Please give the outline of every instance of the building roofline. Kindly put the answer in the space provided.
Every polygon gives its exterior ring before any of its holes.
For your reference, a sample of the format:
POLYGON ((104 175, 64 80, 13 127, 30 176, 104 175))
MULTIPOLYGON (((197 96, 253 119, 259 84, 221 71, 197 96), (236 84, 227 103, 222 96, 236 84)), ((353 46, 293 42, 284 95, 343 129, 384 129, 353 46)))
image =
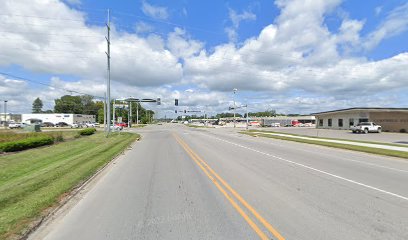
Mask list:
POLYGON ((312 115, 316 115, 332 113, 341 112, 349 111, 364 110, 379 110, 396 111, 408 111, 408 108, 384 108, 360 107, 357 107, 353 108, 340 109, 336 110, 328 111, 313 113, 310 114, 312 115))

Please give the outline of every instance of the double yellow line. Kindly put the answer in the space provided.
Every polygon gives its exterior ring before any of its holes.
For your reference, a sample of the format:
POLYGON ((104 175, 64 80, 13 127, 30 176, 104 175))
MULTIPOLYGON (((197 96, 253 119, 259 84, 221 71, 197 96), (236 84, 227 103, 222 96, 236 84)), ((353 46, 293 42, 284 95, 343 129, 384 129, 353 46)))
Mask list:
POLYGON ((233 198, 230 194, 236 198, 258 221, 271 233, 279 240, 284 240, 284 237, 269 223, 249 204, 224 180, 198 155, 178 136, 175 134, 173 134, 177 141, 200 168, 206 175, 214 184, 217 188, 227 199, 236 210, 256 233, 261 239, 265 240, 270 239, 258 226, 245 212, 240 206, 233 198))

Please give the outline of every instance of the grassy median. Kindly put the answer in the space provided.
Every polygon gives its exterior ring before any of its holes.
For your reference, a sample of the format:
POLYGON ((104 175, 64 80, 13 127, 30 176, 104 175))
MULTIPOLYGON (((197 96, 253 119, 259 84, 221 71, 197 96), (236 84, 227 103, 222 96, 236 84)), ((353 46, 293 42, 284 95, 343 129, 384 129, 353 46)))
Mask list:
POLYGON ((396 157, 408 159, 408 152, 406 152, 391 150, 375 148, 345 144, 326 142, 315 140, 302 139, 291 137, 280 136, 274 135, 251 132, 241 132, 239 133, 246 134, 252 136, 258 136, 277 139, 282 140, 304 143, 318 145, 329 147, 344 149, 363 152, 381 155, 396 157))
POLYGON ((68 192, 91 176, 99 169, 111 160, 140 136, 136 134, 126 133, 118 133, 112 134, 109 138, 105 138, 103 133, 97 133, 93 135, 79 138, 73 141, 65 142, 59 144, 26 151, 14 154, 0 156, 0 239, 13 239, 29 227, 30 222, 44 214, 44 210, 57 204, 59 199, 63 194, 68 192))

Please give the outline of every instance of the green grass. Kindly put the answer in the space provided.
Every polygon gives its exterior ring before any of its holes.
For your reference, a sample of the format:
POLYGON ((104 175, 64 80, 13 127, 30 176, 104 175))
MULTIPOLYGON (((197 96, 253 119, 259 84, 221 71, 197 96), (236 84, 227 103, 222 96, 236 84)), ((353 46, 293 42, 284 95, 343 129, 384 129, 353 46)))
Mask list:
POLYGON ((248 130, 248 132, 255 133, 259 132, 272 133, 287 135, 292 136, 298 136, 312 138, 325 139, 330 140, 334 140, 345 141, 361 143, 376 144, 391 146, 404 147, 408 147, 407 145, 399 144, 387 143, 371 141, 366 141, 354 140, 335 138, 330 138, 314 136, 304 135, 295 134, 282 132, 273 131, 255 130, 248 130))
POLYGON ((311 144, 329 147, 344 149, 375 154, 396 157, 408 159, 408 152, 397 151, 393 150, 382 149, 351 145, 345 144, 326 142, 313 140, 301 139, 290 137, 272 135, 255 133, 251 132, 241 132, 239 133, 246 134, 252 136, 258 136, 277 139, 302 143, 311 144))
POLYGON ((55 131, 35 132, 24 132, 12 130, 7 130, 9 131, 0 131, 0 143, 21 140, 33 137, 45 136, 49 136, 55 139, 59 137, 60 136, 62 136, 64 140, 69 140, 74 139, 78 132, 77 130, 63 131, 55 131))
POLYGON ((131 128, 141 128, 147 126, 147 124, 133 124, 132 123, 131 128))
POLYGON ((30 222, 44 214, 44 210, 48 208, 56 205, 61 195, 70 191, 76 186, 90 177, 99 169, 111 160, 137 138, 140 135, 128 133, 111 134, 109 138, 105 138, 103 133, 97 133, 91 136, 81 137, 74 141, 64 142, 53 146, 34 149, 15 154, 0 156, 0 239, 11 239, 20 234, 28 228, 30 222))

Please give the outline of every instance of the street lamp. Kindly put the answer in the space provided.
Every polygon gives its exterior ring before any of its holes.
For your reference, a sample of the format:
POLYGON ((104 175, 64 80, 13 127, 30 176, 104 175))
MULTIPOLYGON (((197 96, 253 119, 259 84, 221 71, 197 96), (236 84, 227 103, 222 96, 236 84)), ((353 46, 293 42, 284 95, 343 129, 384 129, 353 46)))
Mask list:
POLYGON ((233 117, 234 124, 234 128, 236 128, 236 108, 235 95, 237 91, 236 87, 235 89, 234 87, 233 92, 234 96, 233 94, 234 109, 234 119, 233 117))

